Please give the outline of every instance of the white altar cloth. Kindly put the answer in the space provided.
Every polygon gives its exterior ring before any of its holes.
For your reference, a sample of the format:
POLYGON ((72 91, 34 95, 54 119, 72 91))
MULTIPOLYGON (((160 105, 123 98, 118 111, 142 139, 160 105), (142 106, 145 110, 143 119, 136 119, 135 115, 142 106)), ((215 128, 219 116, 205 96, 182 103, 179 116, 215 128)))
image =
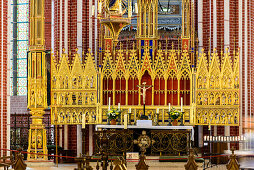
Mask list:
MULTIPOLYGON (((194 141, 194 130, 193 126, 140 126, 132 125, 128 125, 127 128, 130 129, 147 129, 164 130, 189 130, 187 129, 191 130, 191 141, 194 141)), ((95 129, 97 132, 98 128, 103 129, 124 129, 124 125, 97 125, 96 124, 95 129)))

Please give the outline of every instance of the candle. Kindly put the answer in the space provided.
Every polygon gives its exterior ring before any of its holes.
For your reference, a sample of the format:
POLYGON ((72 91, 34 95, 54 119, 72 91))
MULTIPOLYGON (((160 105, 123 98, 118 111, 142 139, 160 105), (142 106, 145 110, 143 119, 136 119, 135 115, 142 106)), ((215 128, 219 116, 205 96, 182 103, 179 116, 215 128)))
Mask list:
POLYGON ((218 137, 218 141, 221 141, 221 139, 219 135, 218 137))
POLYGON ((96 6, 92 5, 92 16, 96 15, 95 14, 95 7, 96 6))
POLYGON ((183 112, 183 97, 181 97, 181 112, 183 112))
POLYGON ((112 97, 109 97, 108 102, 108 112, 110 110, 111 98, 112 97))
POLYGON ((204 141, 206 141, 206 136, 204 136, 204 141))
POLYGON ((135 13, 138 13, 138 5, 139 4, 135 3, 135 13))
POLYGON ((170 108, 170 103, 168 104, 169 106, 169 113, 171 109, 170 108))
POLYGON ((98 5, 98 12, 101 13, 102 11, 102 2, 99 2, 98 5))
POLYGON ((124 116, 124 129, 127 129, 128 121, 128 115, 126 113, 124 116))
POLYGON ((120 110, 120 103, 118 103, 118 110, 120 110))
POLYGON ((131 108, 129 108, 129 113, 131 113, 131 108))
POLYGON ((159 108, 157 108, 156 113, 159 113, 159 108))

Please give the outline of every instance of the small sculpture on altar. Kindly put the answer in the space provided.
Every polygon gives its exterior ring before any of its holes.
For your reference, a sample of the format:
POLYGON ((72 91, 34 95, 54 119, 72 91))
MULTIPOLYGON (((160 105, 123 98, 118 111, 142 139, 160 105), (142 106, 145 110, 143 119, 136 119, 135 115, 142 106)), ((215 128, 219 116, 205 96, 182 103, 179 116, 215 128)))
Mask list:
POLYGON ((140 88, 138 89, 142 89, 142 93, 140 95, 144 96, 143 97, 143 103, 144 107, 143 112, 144 112, 142 116, 141 114, 141 119, 148 119, 148 118, 145 114, 145 104, 146 94, 146 90, 147 90, 152 87, 154 86, 152 85, 146 85, 146 82, 143 82, 142 85, 138 85, 136 86, 140 88))
POLYGON ((141 94, 139 94, 143 96, 143 104, 145 105, 146 94, 146 90, 147 90, 152 87, 154 86, 150 85, 146 85, 146 82, 143 82, 142 85, 137 85, 139 88, 143 90, 141 94))

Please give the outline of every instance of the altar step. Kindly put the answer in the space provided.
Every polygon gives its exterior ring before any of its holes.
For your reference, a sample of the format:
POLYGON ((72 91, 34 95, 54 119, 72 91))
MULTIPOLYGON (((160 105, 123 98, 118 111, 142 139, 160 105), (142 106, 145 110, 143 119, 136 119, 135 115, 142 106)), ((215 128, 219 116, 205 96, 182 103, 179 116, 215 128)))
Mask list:
MULTIPOLYGON (((187 162, 188 158, 188 156, 160 156, 159 159, 160 162, 187 162)), ((202 158, 196 158, 195 161, 198 162, 203 163, 204 161, 204 159, 202 158)))

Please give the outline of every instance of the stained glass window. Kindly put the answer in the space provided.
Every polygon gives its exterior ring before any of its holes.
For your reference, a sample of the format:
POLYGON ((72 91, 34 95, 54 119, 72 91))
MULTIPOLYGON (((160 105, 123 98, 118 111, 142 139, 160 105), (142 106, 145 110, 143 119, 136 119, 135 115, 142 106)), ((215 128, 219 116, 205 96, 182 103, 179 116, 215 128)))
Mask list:
MULTIPOLYGON (((17 48, 17 95, 27 95, 27 53, 29 45, 28 39, 29 35, 29 0, 17 0, 17 47, 10 46, 13 48, 17 48)), ((13 95, 13 84, 13 57, 11 57, 11 62, 10 64, 11 68, 11 72, 10 76, 11 78, 10 82, 11 94, 13 95)), ((13 49, 11 49, 12 55, 13 53, 13 49)), ((10 31, 13 31, 12 27, 10 31)), ((13 0, 12 1, 12 6, 13 4, 13 0)), ((13 22, 13 17, 12 20, 13 22)))

